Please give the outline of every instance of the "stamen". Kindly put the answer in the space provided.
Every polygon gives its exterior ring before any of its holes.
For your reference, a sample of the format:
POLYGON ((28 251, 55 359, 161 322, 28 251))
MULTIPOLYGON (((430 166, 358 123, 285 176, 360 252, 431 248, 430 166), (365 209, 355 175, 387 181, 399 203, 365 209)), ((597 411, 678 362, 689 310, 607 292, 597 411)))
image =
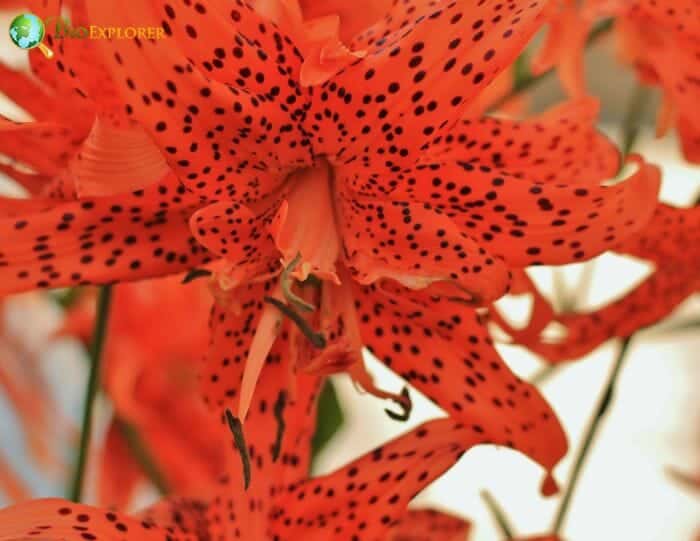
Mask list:
POLYGON ((278 309, 294 323, 316 348, 321 349, 325 348, 327 343, 325 337, 322 333, 316 333, 309 325, 306 320, 293 309, 282 302, 278 299, 269 296, 265 296, 264 301, 274 306, 278 309))
POLYGON ((283 415, 284 410, 286 406, 287 394, 283 389, 279 394, 274 406, 273 411, 278 424, 277 429, 276 439, 272 449, 272 456, 273 462, 276 462, 280 455, 283 436, 286 427, 283 415))
POLYGON ((308 303, 296 295, 291 289, 294 282, 294 280, 291 274, 300 262, 302 257, 300 252, 293 259, 284 269, 281 274, 280 281, 283 293, 286 299, 299 310, 307 312, 312 312, 316 309, 314 305, 308 303))
POLYGON ((410 416, 412 409, 412 401, 409 392, 408 387, 404 387, 401 392, 401 400, 397 399, 391 399, 403 409, 402 413, 397 413, 388 409, 384 410, 389 417, 394 420, 404 422, 408 420, 410 416))
POLYGON ((194 268, 187 272, 183 279, 181 283, 183 284, 187 284, 199 278, 211 276, 212 272, 206 269, 200 269, 194 268))
POLYGON ((242 461, 244 480, 244 488, 247 490, 250 484, 251 476, 251 470, 250 459, 247 448, 240 419, 234 417, 230 410, 226 408, 225 414, 228 425, 233 435, 235 445, 239 452, 242 461))

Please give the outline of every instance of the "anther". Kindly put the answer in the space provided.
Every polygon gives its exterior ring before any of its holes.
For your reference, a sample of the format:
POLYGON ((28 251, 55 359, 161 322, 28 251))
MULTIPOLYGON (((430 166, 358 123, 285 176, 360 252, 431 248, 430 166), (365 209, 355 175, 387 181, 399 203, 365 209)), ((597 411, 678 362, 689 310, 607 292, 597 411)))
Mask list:
POLYGON ((277 430, 276 439, 272 449, 272 456, 273 462, 276 462, 279 457, 281 450, 283 436, 286 427, 283 415, 284 410, 286 406, 287 394, 283 389, 279 394, 273 408, 274 415, 277 422, 277 430))
POLYGON ((322 333, 318 333, 313 330, 305 319, 292 308, 281 301, 273 297, 265 296, 264 301, 274 306, 278 309, 294 323, 316 348, 321 349, 325 348, 327 344, 325 337, 322 333))
POLYGON ((206 269, 200 269, 194 268, 187 272, 183 279, 181 283, 183 284, 187 284, 199 278, 211 276, 212 272, 206 269))
POLYGON ((394 420, 404 422, 409 420, 412 409, 412 401, 409 392, 408 387, 404 387, 400 394, 400 398, 391 399, 403 409, 402 413, 397 413, 388 409, 384 410, 389 417, 394 420))
POLYGON ((225 414, 226 420, 233 436, 235 445, 240 455, 243 467, 244 487, 247 490, 250 484, 251 478, 251 468, 249 455, 243 432, 243 428, 240 420, 233 415, 229 409, 225 409, 225 414))

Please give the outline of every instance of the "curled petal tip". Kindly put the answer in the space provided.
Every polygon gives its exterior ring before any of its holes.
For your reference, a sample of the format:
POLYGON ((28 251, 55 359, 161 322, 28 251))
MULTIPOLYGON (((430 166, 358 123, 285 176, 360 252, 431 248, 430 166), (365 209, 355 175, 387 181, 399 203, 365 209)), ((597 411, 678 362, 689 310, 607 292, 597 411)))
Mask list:
POLYGON ((559 486, 552 474, 548 472, 541 486, 540 490, 542 495, 547 497, 555 495, 560 491, 559 486))

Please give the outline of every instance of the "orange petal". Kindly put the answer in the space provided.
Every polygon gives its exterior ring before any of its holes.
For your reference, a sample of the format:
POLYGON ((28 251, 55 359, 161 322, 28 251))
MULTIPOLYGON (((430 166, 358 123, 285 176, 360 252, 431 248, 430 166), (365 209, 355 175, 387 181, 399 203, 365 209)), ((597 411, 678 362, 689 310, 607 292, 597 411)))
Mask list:
POLYGON ((0 510, 0 541, 18 541, 22 539, 41 539, 45 541, 82 541, 93 538, 102 541, 161 541, 169 536, 172 541, 197 541, 197 536, 188 532, 182 525, 190 524, 189 517, 194 513, 187 506, 179 506, 175 509, 170 509, 170 513, 179 511, 182 517, 181 523, 172 524, 172 533, 155 525, 150 521, 126 517, 120 514, 89 506, 58 499, 40 499, 0 510))
POLYGON ((387 541, 465 541, 471 529, 470 523, 463 519, 446 513, 430 509, 422 509, 418 510, 410 510, 403 516, 399 525, 389 534, 387 541))
POLYGON ((131 280, 178 272, 209 261, 210 257, 204 249, 196 245, 188 230, 187 221, 194 209, 188 205, 195 201, 169 176, 165 181, 145 190, 123 195, 100 198, 89 198, 76 202, 63 203, 30 201, 32 207, 43 203, 45 210, 28 212, 14 218, 0 219, 0 236, 13 239, 13 243, 3 247, 0 263, 5 277, 1 290, 6 293, 34 288, 47 288, 110 282, 118 279, 131 280))
POLYGON ((442 158, 448 157, 471 163, 507 170, 511 174, 543 182, 589 183, 614 178, 620 169, 620 155, 616 146, 595 128, 600 106, 597 99, 585 98, 565 102, 539 115, 521 121, 486 117, 475 119, 465 119, 451 130, 450 136, 436 153, 442 158))
POLYGON ((699 239, 700 223, 700 207, 674 208, 663 204, 658 206, 652 219, 645 228, 616 247, 618 252, 647 260, 657 266, 655 271, 625 295, 594 310, 559 315, 553 319, 564 327, 564 336, 559 339, 549 339, 545 336, 534 336, 530 333, 515 337, 521 344, 552 362, 558 362, 577 359, 588 353, 609 339, 616 337, 628 337, 640 329, 655 324, 667 316, 679 305, 700 288, 700 277, 697 270, 700 265, 699 239))
MULTIPOLYGON (((363 284, 369 284, 385 278, 392 279, 411 289, 424 289, 433 284, 446 294, 467 299, 476 304, 495 300, 507 291, 509 280, 508 271, 501 260, 492 256, 463 232, 450 218, 429 206, 400 201, 377 202, 374 198, 355 196, 351 199, 343 199, 340 212, 345 246, 345 263, 353 275, 353 279, 363 284)), ((427 170, 420 174, 431 175, 438 173, 427 170)))
POLYGON ((334 531, 344 539, 392 539, 391 533, 404 517, 406 505, 425 487, 451 467, 465 451, 476 445, 489 442, 490 437, 469 424, 463 425, 451 419, 440 419, 422 424, 415 429, 370 452, 333 473, 292 485, 284 494, 271 517, 271 531, 282 539, 304 538, 309 541, 327 540, 329 531, 334 531), (323 529, 317 526, 319 520, 323 520, 323 529), (349 507, 352 512, 352 518, 347 517, 349 507))
POLYGON ((460 304, 427 296, 418 297, 403 288, 395 287, 382 290, 366 288, 356 296, 361 304, 358 310, 365 345, 385 364, 441 407, 457 420, 476 425, 494 443, 518 449, 550 471, 565 454, 567 447, 566 438, 554 412, 536 389, 513 374, 497 352, 487 329, 474 310, 460 304))
POLYGON ((390 195, 400 200, 407 197, 440 208, 460 226, 463 232, 493 254, 518 267, 536 264, 562 264, 589 259, 611 248, 625 238, 642 229, 650 218, 656 205, 660 181, 659 169, 634 157, 639 168, 631 177, 612 186, 604 186, 598 181, 587 183, 543 182, 520 178, 503 170, 464 161, 425 163, 415 170, 406 172, 405 179, 390 195))
POLYGON ((106 64, 115 81, 129 117, 139 122, 163 152, 169 165, 188 187, 216 202, 223 195, 232 200, 246 202, 263 197, 279 187, 291 171, 310 162, 308 144, 295 119, 302 116, 305 98, 297 83, 300 55, 269 23, 246 4, 234 9, 224 0, 186 5, 158 1, 123 10, 118 0, 88 0, 88 5, 92 23, 110 26, 163 26, 167 32, 163 39, 139 41, 138 45, 132 40, 97 40, 103 50, 106 64), (219 46, 228 40, 233 46, 227 50, 219 46))
POLYGON ((495 77, 513 61, 541 24, 539 16, 545 4, 518 1, 511 4, 518 17, 507 17, 500 13, 502 5, 485 2, 469 6, 459 3, 435 5, 431 2, 396 2, 387 16, 351 44, 352 50, 367 50, 367 57, 350 66, 317 89, 321 99, 313 101, 310 115, 317 120, 315 151, 328 155, 332 162, 344 163, 369 157, 386 166, 387 171, 406 156, 414 157, 441 138, 463 113, 472 101, 495 77))

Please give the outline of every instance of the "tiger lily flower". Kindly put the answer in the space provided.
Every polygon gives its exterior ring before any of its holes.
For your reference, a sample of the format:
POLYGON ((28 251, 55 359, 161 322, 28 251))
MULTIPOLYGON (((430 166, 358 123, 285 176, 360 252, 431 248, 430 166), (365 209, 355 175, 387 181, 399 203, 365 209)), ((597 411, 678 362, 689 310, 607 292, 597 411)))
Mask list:
POLYGON ((72 202, 32 200, 15 204, 14 217, 0 221, 0 233, 14 241, 0 255, 2 291, 133 280, 208 266, 214 271, 211 284, 217 304, 212 314, 208 360, 202 371, 202 390, 207 403, 219 413, 228 408, 245 420, 261 371, 281 341, 287 344, 288 374, 277 386, 296 397, 296 376, 347 370, 365 389, 409 408, 407 396, 376 389, 362 362, 363 345, 450 413, 489 433, 491 441, 523 450, 549 470, 565 452, 565 438, 554 414, 535 389, 514 377, 497 352, 476 311, 509 291, 513 273, 531 264, 561 264, 593 257, 643 227, 653 211, 659 184, 654 169, 642 164, 634 176, 613 186, 602 185, 618 171, 619 153, 591 125, 598 108, 594 100, 580 100, 527 123, 489 118, 462 118, 474 99, 517 55, 541 24, 543 2, 466 2, 412 2, 395 4, 384 18, 350 39, 348 50, 365 52, 322 84, 308 88, 299 77, 304 58, 291 37, 249 6, 218 1, 181 6, 156 0, 132 6, 126 13, 115 1, 86 1, 90 21, 111 26, 156 25, 164 27, 168 39, 103 41, 76 45, 66 39, 56 51, 57 76, 97 103, 97 119, 85 143, 67 168, 82 197, 72 202), (104 58, 95 81, 91 69, 97 57, 104 58))
MULTIPOLYGON (((178 276, 156 280, 119 284, 114 291, 103 358, 102 387, 114 406, 116 418, 112 421, 100 453, 99 502, 104 506, 120 509, 127 507, 135 490, 144 480, 144 472, 128 445, 127 427, 135 430, 158 468, 165 484, 176 495, 192 497, 208 490, 223 469, 225 448, 220 441, 218 424, 201 402, 196 373, 208 340, 207 322, 212 299, 202 281, 184 285, 178 276), (163 315, 167 313, 167 324, 155 324, 163 315)), ((84 293, 80 301, 68 311, 62 334, 77 336, 89 341, 94 324, 94 297, 84 293)))
MULTIPOLYGON (((700 290, 700 205, 681 209, 660 203, 651 221, 643 230, 625 240, 614 250, 618 253, 633 257, 654 265, 654 271, 638 285, 620 298, 595 310, 558 314, 542 309, 532 312, 540 315, 530 322, 534 328, 512 333, 505 329, 513 338, 514 342, 524 346, 551 362, 559 362, 578 359, 613 337, 626 338, 639 330, 657 323, 666 317, 684 301, 700 290), (554 339, 540 333, 548 323, 554 321, 562 327, 561 337, 554 339)), ((543 303, 543 297, 530 283, 528 291, 543 303)))
POLYGON ((587 33, 596 19, 602 17, 614 17, 615 33, 620 60, 634 68, 641 83, 659 88, 663 94, 662 106, 658 112, 657 133, 662 135, 675 126, 680 138, 685 158, 694 163, 700 162, 700 117, 695 106, 700 92, 695 80, 700 67, 697 53, 700 41, 700 8, 694 0, 633 0, 588 0, 584 2, 566 0, 557 5, 553 4, 549 13, 550 31, 542 48, 534 58, 533 70, 537 73, 556 66, 563 86, 570 96, 579 97, 586 94, 583 67, 583 55, 587 33))

